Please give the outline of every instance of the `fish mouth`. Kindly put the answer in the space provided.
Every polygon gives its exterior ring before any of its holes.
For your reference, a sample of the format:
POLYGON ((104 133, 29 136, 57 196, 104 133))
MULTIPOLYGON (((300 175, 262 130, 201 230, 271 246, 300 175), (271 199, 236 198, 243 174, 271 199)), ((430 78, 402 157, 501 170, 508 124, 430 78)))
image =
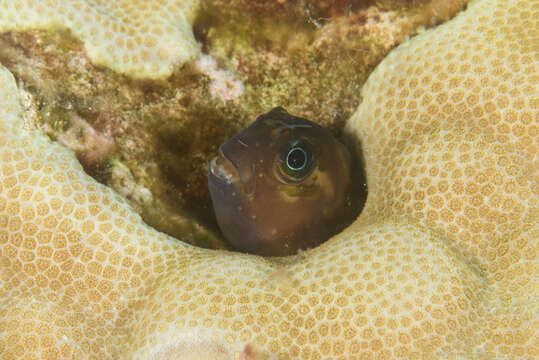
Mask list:
POLYGON ((217 179, 228 184, 239 181, 240 179, 236 166, 220 151, 218 156, 214 157, 210 162, 209 169, 210 174, 214 176, 217 179))

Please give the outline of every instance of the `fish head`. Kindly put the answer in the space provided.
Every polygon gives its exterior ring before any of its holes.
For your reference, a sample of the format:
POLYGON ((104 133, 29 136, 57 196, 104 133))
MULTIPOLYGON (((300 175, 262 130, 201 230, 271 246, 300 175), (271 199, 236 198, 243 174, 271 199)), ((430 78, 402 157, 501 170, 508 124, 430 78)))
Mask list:
POLYGON ((326 129, 308 120, 291 115, 280 106, 261 116, 251 125, 231 138, 220 147, 219 155, 210 161, 208 181, 218 223, 224 235, 233 246, 242 251, 263 255, 288 255, 296 253, 300 249, 314 247, 342 229, 342 224, 351 205, 351 158, 347 148, 326 129))

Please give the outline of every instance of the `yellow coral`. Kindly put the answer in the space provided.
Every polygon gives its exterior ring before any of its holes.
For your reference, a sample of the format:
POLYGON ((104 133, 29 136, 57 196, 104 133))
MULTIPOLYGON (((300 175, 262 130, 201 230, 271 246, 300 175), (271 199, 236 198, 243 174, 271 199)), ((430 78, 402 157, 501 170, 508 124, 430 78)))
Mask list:
POLYGON ((421 224, 434 229, 464 253, 468 262, 478 264, 486 279, 496 291, 497 299, 521 298, 531 302, 535 294, 529 277, 533 272, 537 233, 539 194, 537 166, 539 105, 538 85, 539 1, 521 1, 490 3, 486 1, 473 5, 473 9, 446 25, 410 41, 392 52, 372 75, 362 90, 367 96, 347 126, 362 140, 370 193, 362 218, 405 214, 419 220, 421 224), (522 275, 522 282, 514 283, 516 274, 522 275))
POLYGON ((114 70, 135 77, 162 78, 171 74, 175 65, 183 63, 195 57, 199 51, 199 46, 194 38, 191 27, 199 0, 128 0, 114 1, 92 0, 24 0, 10 1, 0 1, 0 32, 11 30, 50 29, 61 27, 69 28, 75 36, 84 42, 89 56, 96 64, 108 66, 114 70))
POLYGON ((0 71, 0 353, 1 359, 114 358, 237 358, 240 352, 284 359, 353 358, 537 358, 537 288, 538 191, 537 170, 539 101, 538 90, 539 1, 483 1, 473 2, 467 11, 448 23, 415 38, 392 52, 372 75, 363 89, 365 99, 347 127, 363 141, 370 195, 361 217, 341 234, 317 248, 287 259, 271 259, 192 247, 148 228, 120 197, 85 175, 71 153, 43 136, 23 129, 14 81, 6 69, 0 71))

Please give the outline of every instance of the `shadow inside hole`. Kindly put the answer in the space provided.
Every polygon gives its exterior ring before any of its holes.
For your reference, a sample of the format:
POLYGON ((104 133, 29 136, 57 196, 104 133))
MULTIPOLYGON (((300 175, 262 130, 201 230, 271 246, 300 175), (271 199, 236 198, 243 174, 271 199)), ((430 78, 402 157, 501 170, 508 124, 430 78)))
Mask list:
POLYGON ((354 202, 352 211, 353 215, 350 224, 358 218, 361 213, 367 200, 368 190, 366 171, 365 163, 362 148, 362 144, 360 139, 349 133, 345 133, 339 140, 346 146, 352 158, 352 197, 354 202))
POLYGON ((200 247, 216 249, 229 249, 221 234, 214 212, 207 184, 207 172, 209 160, 217 154, 219 146, 237 130, 228 117, 223 115, 212 109, 198 109, 197 114, 191 113, 185 114, 179 118, 161 119, 155 123, 157 142, 161 145, 157 156, 159 169, 164 185, 153 190, 159 192, 158 197, 162 200, 160 205, 162 209, 145 211, 145 219, 160 230, 179 239, 200 247), (174 216, 164 217, 161 214, 179 214, 176 221, 174 216))

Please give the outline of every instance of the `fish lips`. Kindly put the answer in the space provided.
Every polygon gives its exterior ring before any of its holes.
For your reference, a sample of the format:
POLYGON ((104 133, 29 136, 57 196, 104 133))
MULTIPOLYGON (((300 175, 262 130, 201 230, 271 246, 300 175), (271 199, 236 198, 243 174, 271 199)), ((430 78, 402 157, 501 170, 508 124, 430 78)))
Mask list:
POLYGON ((245 129, 243 132, 234 136, 228 141, 220 146, 218 155, 211 160, 209 166, 209 182, 215 181, 221 185, 240 186, 243 192, 251 194, 254 189, 254 179, 255 165, 251 166, 253 153, 254 149, 251 150, 242 139, 245 133, 245 129))
POLYGON ((209 177, 210 181, 217 181, 229 185, 236 182, 240 179, 238 170, 235 164, 226 157, 220 148, 219 155, 215 157, 210 161, 209 168, 209 177))
POLYGON ((253 179, 251 167, 242 167, 241 159, 232 159, 226 155, 228 151, 221 146, 219 154, 210 161, 208 172, 208 184, 214 208, 222 206, 227 202, 227 206, 233 203, 239 205, 243 196, 254 196, 255 184, 253 179))

